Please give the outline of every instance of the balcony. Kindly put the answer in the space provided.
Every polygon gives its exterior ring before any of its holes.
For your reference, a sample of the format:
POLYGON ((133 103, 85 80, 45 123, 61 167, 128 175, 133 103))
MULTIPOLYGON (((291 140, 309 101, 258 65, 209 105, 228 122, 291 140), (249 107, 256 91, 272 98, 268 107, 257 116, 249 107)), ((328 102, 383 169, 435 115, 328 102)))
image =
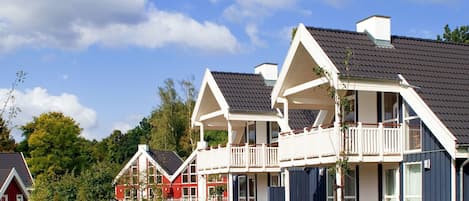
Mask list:
POLYGON ((398 162, 402 161, 403 140, 403 133, 400 125, 391 125, 358 123, 353 125, 349 125, 345 128, 345 134, 341 132, 341 126, 337 124, 330 127, 325 127, 321 126, 314 128, 305 128, 305 130, 282 133, 279 138, 279 158, 281 167, 285 167, 311 165, 321 165, 334 164, 342 152, 348 156, 349 162, 398 162))
POLYGON ((259 172, 280 172, 278 157, 278 147, 269 146, 265 144, 257 145, 247 145, 229 145, 225 147, 221 147, 199 150, 197 157, 197 167, 199 175, 200 174, 236 173, 259 172))

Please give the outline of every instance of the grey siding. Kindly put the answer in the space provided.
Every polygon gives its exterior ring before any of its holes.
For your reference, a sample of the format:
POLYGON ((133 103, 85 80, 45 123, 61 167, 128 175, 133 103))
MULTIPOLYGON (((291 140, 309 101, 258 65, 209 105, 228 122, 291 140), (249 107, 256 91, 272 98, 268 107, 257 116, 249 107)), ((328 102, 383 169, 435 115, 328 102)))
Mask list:
MULTIPOLYGON (((423 187, 422 185, 423 200, 428 201, 434 201, 451 200, 451 158, 444 148, 426 126, 422 125, 422 153, 406 154, 405 153, 403 162, 422 162, 422 177, 423 187), (426 170, 423 166, 423 161, 429 159, 431 163, 431 168, 426 170)), ((403 188, 404 181, 403 178, 403 163, 400 169, 401 173, 401 201, 404 193, 403 188)))
POLYGON ((326 174, 320 175, 320 168, 290 168, 289 171, 289 175, 290 183, 289 181, 290 189, 290 200, 315 201, 322 201, 326 199, 326 174))

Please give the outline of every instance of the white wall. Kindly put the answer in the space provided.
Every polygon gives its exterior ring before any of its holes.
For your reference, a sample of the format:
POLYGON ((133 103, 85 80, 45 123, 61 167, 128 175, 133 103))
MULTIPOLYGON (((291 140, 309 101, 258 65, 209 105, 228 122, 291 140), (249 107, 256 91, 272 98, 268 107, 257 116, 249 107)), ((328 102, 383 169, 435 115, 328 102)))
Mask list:
POLYGON ((376 92, 360 91, 358 91, 358 122, 369 123, 377 123, 377 96, 376 92))
POLYGON ((267 174, 265 173, 261 173, 257 174, 257 200, 267 200, 268 196, 268 183, 267 174))
POLYGON ((359 200, 362 201, 376 201, 378 198, 378 169, 377 164, 368 164, 366 165, 360 165, 359 168, 359 193, 360 197, 359 200))
POLYGON ((263 121, 256 121, 256 143, 259 144, 267 143, 267 122, 263 121))

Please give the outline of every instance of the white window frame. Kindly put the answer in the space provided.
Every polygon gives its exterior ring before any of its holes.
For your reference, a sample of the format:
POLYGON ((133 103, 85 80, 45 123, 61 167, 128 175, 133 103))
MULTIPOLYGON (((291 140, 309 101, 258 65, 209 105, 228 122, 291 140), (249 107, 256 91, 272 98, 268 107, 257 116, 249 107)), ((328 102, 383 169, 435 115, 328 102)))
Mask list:
POLYGON ((406 200, 407 200, 407 198, 414 198, 412 199, 418 198, 416 199, 420 198, 420 201, 422 201, 423 195, 423 165, 421 161, 419 162, 412 162, 404 163, 403 166, 403 199, 406 200), (411 195, 410 197, 407 195, 406 188, 406 176, 407 166, 413 165, 417 165, 416 164, 420 165, 420 176, 421 180, 420 182, 421 188, 420 196, 411 195))
MULTIPOLYGON (((8 194, 4 194, 1 198, 2 199, 5 201, 8 201, 8 194)), ((0 201, 2 201, 1 199, 0 201)))
POLYGON ((400 183, 399 178, 400 178, 399 167, 397 166, 383 166, 382 174, 383 176, 382 183, 383 201, 387 201, 387 199, 391 199, 397 201, 399 200, 400 183), (394 170, 395 172, 395 178, 394 176, 395 182, 395 188, 396 190, 395 195, 388 196, 386 190, 387 186, 386 177, 386 171, 388 170, 394 170))
POLYGON ((418 115, 412 116, 407 116, 407 107, 411 107, 409 105, 404 102, 402 108, 403 118, 404 138, 404 153, 417 153, 422 151, 423 143, 423 129, 422 121, 418 115), (407 121, 414 120, 416 119, 419 119, 420 123, 420 137, 420 148, 418 149, 409 149, 409 131, 408 133, 406 129, 407 127, 407 121))
POLYGON ((23 201, 24 199, 23 195, 21 194, 17 194, 16 197, 16 201, 23 201))
POLYGON ((182 174, 182 183, 186 184, 191 183, 197 183, 197 175, 196 164, 195 160, 189 164, 186 168, 184 172, 182 174), (187 179, 187 181, 184 181, 184 177, 188 178, 187 179), (193 176, 195 179, 195 181, 192 181, 193 176), (194 171, 192 171, 192 167, 194 167, 194 171))
POLYGON ((252 122, 248 122, 246 126, 246 139, 245 143, 248 144, 256 144, 257 138, 256 124, 253 120, 252 122), (250 140, 250 131, 254 130, 252 131, 254 131, 254 143, 251 143, 250 140), (250 129, 251 126, 253 126, 253 129, 250 129))
POLYGON ((270 184, 268 184, 272 187, 279 187, 281 185, 280 182, 280 175, 275 173, 271 173, 270 176, 270 184), (274 184, 274 180, 275 182, 277 184, 274 184))

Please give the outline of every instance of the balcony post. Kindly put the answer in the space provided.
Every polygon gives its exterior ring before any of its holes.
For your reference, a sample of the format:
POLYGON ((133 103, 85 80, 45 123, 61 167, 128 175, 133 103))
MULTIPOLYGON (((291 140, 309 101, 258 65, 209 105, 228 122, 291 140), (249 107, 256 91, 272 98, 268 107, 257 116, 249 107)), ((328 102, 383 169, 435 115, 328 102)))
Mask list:
POLYGON ((362 161, 363 157, 363 146, 365 146, 363 140, 363 135, 362 122, 358 122, 358 128, 357 126, 358 132, 358 141, 357 143, 359 155, 359 160, 362 161))
POLYGON ((340 158, 340 154, 342 150, 343 140, 342 140, 344 136, 342 136, 340 125, 340 122, 336 122, 338 121, 334 122, 334 129, 332 139, 334 140, 334 144, 339 146, 336 147, 336 156, 338 160, 340 158))
POLYGON ((249 145, 250 144, 246 143, 244 148, 245 158, 245 165, 246 169, 248 169, 250 164, 250 154, 249 145))
POLYGON ((382 123, 379 123, 378 129, 379 131, 379 140, 380 144, 379 142, 380 153, 379 153, 381 160, 383 160, 384 148, 384 128, 382 123))
POLYGON ((262 143, 261 150, 261 158, 262 158, 261 160, 263 169, 265 169, 266 165, 270 158, 270 154, 268 153, 268 149, 266 147, 265 143, 262 143))

